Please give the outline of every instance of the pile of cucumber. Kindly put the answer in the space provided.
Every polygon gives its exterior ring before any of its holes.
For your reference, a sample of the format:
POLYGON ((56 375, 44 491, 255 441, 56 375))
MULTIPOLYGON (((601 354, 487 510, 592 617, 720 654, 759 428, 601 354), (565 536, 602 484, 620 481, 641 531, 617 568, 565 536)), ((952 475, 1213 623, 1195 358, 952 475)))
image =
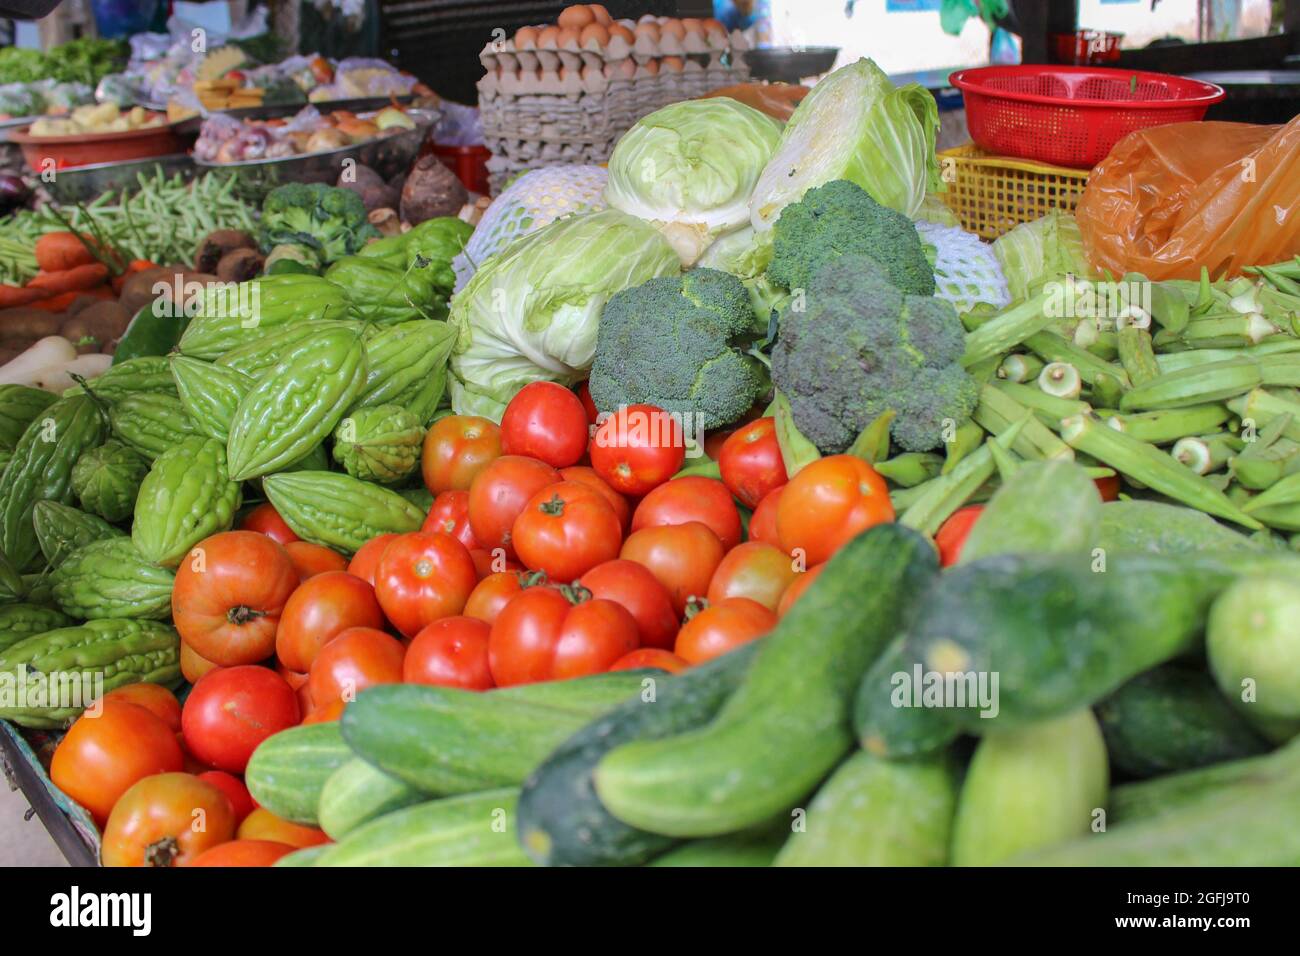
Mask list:
POLYGON ((991 865, 1264 865, 1300 862, 1300 742, 1285 744, 1300 728, 1300 635, 1288 622, 1300 601, 1300 556, 1262 546, 1189 509, 1152 502, 1102 502, 1085 468, 1060 461, 1020 465, 986 507, 956 566, 940 572, 931 542, 902 524, 876 525, 843 547, 771 634, 674 677, 655 671, 627 672, 477 693, 416 685, 372 687, 345 710, 340 723, 293 728, 265 741, 248 766, 246 781, 259 804, 292 821, 320 826, 337 842, 294 854, 278 865, 991 865), (996 696, 958 706, 900 706, 899 682, 920 673, 997 675, 996 696))

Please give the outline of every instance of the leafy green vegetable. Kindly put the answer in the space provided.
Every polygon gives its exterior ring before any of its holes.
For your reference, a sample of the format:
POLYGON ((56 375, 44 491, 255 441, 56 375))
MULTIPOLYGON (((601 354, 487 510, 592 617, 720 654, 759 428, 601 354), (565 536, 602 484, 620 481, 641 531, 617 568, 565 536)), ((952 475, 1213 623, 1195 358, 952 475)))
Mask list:
POLYGON ((1095 275, 1086 258, 1078 225, 1072 215, 1054 210, 1041 218, 1021 224, 993 242, 993 250, 1000 263, 1013 299, 1022 299, 1037 291, 1046 282, 1070 273, 1080 277, 1091 277, 1095 275))

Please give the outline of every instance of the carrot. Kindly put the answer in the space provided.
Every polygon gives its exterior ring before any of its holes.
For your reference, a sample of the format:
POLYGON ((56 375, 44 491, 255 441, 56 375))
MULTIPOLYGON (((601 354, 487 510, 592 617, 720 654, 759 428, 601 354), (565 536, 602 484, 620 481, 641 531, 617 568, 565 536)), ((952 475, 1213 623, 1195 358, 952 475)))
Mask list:
POLYGON ((53 294, 48 289, 21 287, 10 285, 0 285, 0 308, 27 306, 47 298, 53 294))
POLYGON ((157 268, 156 264, 148 260, 136 259, 128 263, 124 271, 112 278, 111 283, 114 292, 120 294, 125 283, 131 276, 147 270, 157 268))
POLYGON ((65 311, 71 304, 79 298, 87 296, 98 299, 116 299, 110 287, 106 284, 91 289, 66 291, 29 304, 31 308, 55 312, 65 311))
POLYGON ((48 289, 55 293, 87 290, 103 284, 109 277, 108 267, 99 261, 80 265, 57 272, 48 272, 40 274, 28 282, 27 288, 48 289))
POLYGON ((58 272, 93 263, 97 261, 92 249, 93 239, 88 236, 80 235, 70 232, 53 232, 43 235, 36 243, 34 249, 36 260, 40 269, 47 272, 58 272))

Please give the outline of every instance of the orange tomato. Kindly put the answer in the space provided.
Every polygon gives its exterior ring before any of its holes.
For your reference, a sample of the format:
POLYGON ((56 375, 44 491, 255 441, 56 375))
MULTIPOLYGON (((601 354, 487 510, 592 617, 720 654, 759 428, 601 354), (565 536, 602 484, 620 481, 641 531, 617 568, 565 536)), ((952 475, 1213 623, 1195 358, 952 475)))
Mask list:
POLYGON ((743 644, 761 637, 775 626, 777 618, 773 612, 755 601, 741 597, 732 597, 708 606, 689 618, 679 632, 674 650, 675 654, 693 665, 713 659, 743 644))
POLYGON ((101 858, 103 865, 111 867, 184 866, 208 849, 233 839, 236 831, 235 814, 230 800, 221 789, 190 774, 170 772, 146 777, 129 788, 115 804, 103 832, 101 858), (195 825, 201 818, 202 826, 195 825))
POLYGON ((294 823, 277 816, 264 808, 258 806, 240 823, 235 838, 242 840, 263 840, 281 843, 296 848, 303 848, 331 842, 326 834, 319 829, 294 823))
POLYGON ((757 541, 748 541, 730 550, 721 561, 710 582, 707 597, 711 605, 730 597, 747 597, 757 602, 775 612, 783 592, 799 577, 791 557, 772 545, 757 541))
POLYGON ((301 581, 328 571, 347 571, 349 563, 348 559, 330 548, 304 541, 285 544, 285 549, 289 556, 301 581))
POLYGON ((802 468, 783 488, 777 511, 777 528, 781 548, 788 553, 801 552, 808 566, 823 563, 845 543, 870 526, 895 519, 885 480, 866 462, 854 455, 840 454, 819 459, 802 468))
POLYGON ((789 610, 818 576, 826 565, 822 564, 808 569, 797 575, 796 579, 786 589, 782 595, 777 607, 778 618, 784 617, 789 610))

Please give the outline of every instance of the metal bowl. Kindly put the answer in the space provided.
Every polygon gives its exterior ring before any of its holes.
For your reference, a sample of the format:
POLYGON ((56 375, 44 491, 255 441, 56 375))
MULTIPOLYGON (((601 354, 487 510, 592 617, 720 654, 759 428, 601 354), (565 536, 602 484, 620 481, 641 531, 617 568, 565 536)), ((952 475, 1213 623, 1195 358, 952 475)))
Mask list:
POLYGON ((767 47, 745 51, 742 55, 754 79, 778 82, 798 83, 803 78, 823 74, 831 69, 839 52, 839 47, 767 47))
POLYGON ((57 201, 68 204, 88 201, 109 190, 134 189, 139 186, 138 175, 152 176, 157 166, 168 178, 179 172, 186 181, 194 177, 196 168, 192 157, 185 152, 143 159, 109 162, 58 170, 53 180, 44 184, 57 201))
POLYGON ((205 170, 222 170, 234 173, 241 196, 251 199, 262 196, 278 185, 294 182, 335 184, 346 160, 351 159, 374 170, 387 181, 408 170, 441 115, 438 110, 412 109, 407 112, 416 122, 415 128, 332 150, 288 157, 225 163, 212 162, 195 159, 196 165, 205 170))

